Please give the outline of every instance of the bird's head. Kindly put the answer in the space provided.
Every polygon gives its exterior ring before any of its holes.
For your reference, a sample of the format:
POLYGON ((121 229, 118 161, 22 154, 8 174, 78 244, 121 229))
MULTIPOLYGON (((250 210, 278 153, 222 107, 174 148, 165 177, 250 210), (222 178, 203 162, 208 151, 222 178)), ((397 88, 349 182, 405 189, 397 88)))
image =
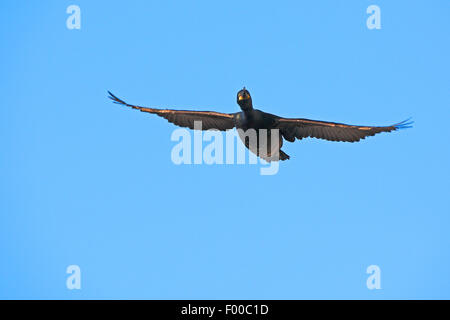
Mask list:
POLYGON ((240 107, 243 111, 245 111, 253 109, 252 103, 252 99, 250 94, 248 90, 245 87, 237 93, 237 102, 240 107))

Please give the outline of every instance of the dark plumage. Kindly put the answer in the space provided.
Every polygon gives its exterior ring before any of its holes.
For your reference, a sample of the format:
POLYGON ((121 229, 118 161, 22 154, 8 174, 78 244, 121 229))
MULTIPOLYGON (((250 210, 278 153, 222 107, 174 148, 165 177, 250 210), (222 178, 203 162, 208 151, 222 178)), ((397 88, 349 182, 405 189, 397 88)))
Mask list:
POLYGON ((248 90, 244 88, 237 93, 237 102, 242 111, 240 112, 228 114, 211 111, 195 111, 147 108, 129 104, 109 92, 110 97, 115 103, 130 107, 141 111, 155 114, 164 118, 170 122, 178 126, 194 129, 194 121, 202 121, 202 130, 215 129, 224 131, 235 127, 242 130, 255 129, 257 134, 259 129, 268 129, 268 149, 267 156, 260 155, 259 143, 254 151, 249 147, 249 141, 241 135, 240 136, 247 148, 259 156, 268 161, 278 160, 278 150, 280 160, 286 160, 290 157, 281 150, 283 139, 290 142, 308 137, 328 140, 333 141, 356 142, 366 137, 374 135, 381 132, 391 132, 399 129, 410 128, 413 122, 406 120, 390 126, 358 126, 339 123, 320 121, 298 118, 284 118, 261 111, 253 108, 252 99, 248 90), (271 150, 270 141, 270 129, 279 129, 280 143, 276 150, 271 150))

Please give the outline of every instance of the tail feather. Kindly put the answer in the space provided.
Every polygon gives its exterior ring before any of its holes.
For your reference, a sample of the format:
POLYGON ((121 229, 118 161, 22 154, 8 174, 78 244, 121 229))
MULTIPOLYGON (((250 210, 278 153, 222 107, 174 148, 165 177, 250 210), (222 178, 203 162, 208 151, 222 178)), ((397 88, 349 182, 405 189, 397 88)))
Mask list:
POLYGON ((278 155, 264 156, 260 154, 257 154, 257 156, 261 158, 270 163, 270 162, 275 161, 282 161, 290 159, 290 156, 285 153, 280 149, 278 155))
POLYGON ((285 160, 289 160, 290 158, 291 157, 280 149, 280 153, 279 154, 280 160, 284 161, 285 160))

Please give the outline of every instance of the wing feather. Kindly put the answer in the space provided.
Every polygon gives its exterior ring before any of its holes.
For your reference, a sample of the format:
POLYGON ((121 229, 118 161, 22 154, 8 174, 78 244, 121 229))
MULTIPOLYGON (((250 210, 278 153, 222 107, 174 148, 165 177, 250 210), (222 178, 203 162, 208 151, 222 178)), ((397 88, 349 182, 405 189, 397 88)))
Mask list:
POLYGON ((389 126, 365 126, 347 125, 347 124, 305 119, 278 118, 274 126, 279 129, 284 138, 288 141, 292 142, 296 139, 294 138, 301 139, 309 137, 314 138, 323 139, 331 141, 335 141, 356 142, 379 133, 384 132, 391 132, 399 129, 410 128, 413 122, 408 119, 399 123, 389 126))
POLYGON ((232 129, 235 125, 235 114, 229 114, 210 111, 200 111, 178 110, 165 109, 147 108, 129 104, 115 96, 115 95, 108 91, 110 99, 115 103, 145 112, 157 115, 164 118, 171 123, 181 127, 187 127, 194 130, 194 121, 202 121, 202 130, 215 129, 225 131, 223 130, 232 129))

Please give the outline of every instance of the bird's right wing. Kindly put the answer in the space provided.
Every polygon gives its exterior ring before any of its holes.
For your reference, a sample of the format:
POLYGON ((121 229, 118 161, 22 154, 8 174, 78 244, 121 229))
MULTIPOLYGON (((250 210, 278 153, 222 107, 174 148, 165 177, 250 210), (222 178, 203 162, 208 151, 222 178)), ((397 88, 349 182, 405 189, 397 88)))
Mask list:
POLYGON ((129 104, 114 95, 108 91, 110 99, 115 103, 145 112, 155 114, 166 119, 170 122, 181 127, 187 127, 194 130, 194 121, 201 121, 202 125, 202 130, 215 129, 225 131, 223 130, 232 129, 235 125, 235 114, 229 114, 210 111, 199 111, 177 110, 165 109, 147 108, 129 104))

